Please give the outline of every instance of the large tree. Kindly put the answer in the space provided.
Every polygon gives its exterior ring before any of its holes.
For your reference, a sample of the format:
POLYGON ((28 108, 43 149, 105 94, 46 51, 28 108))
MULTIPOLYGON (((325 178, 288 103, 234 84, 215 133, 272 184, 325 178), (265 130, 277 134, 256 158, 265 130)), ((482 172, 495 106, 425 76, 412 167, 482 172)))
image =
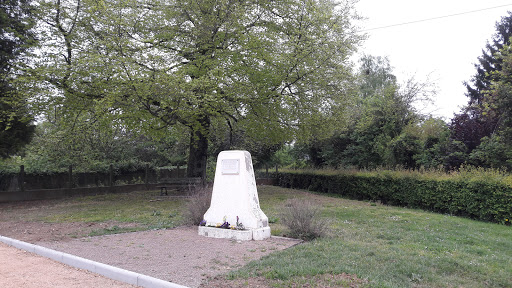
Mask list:
POLYGON ((187 128, 190 139, 188 176, 204 176, 209 134, 213 123, 223 123, 230 127, 236 127, 255 137, 275 143, 290 140, 298 134, 309 138, 322 133, 339 115, 349 84, 350 72, 349 57, 360 39, 351 23, 354 4, 350 0, 341 4, 330 0, 253 0, 137 1, 52 0, 42 3, 42 21, 47 38, 44 60, 52 59, 39 66, 39 75, 43 75, 51 93, 60 92, 59 97, 52 97, 53 105, 75 114, 83 107, 94 105, 99 112, 112 117, 121 118, 132 127, 158 129, 187 128))
POLYGON ((459 114, 454 115, 450 125, 451 139, 460 147, 457 158, 459 158, 454 164, 466 161, 473 165, 489 167, 510 166, 510 164, 504 165, 507 159, 504 155, 507 145, 502 142, 507 141, 507 130, 511 123, 507 121, 508 116, 507 99, 507 84, 510 80, 508 75, 509 71, 509 62, 510 38, 512 34, 512 14, 510 11, 507 16, 502 17, 496 24, 496 31, 483 50, 477 64, 475 64, 476 72, 469 83, 465 83, 467 89, 468 103, 459 114), (500 154, 495 152, 501 150, 500 154))
POLYGON ((34 130, 32 123, 33 118, 29 112, 27 105, 26 100, 13 83, 19 68, 19 62, 28 48, 35 44, 35 39, 31 29, 34 23, 31 17, 33 7, 30 5, 31 1, 25 0, 1 0, 0 3, 0 157, 5 158, 15 153, 24 145, 29 142, 31 136, 34 130))
POLYGON ((407 127, 418 125, 422 116, 415 107, 418 102, 429 100, 436 90, 429 81, 419 82, 412 78, 402 84, 398 83, 388 59, 384 57, 378 57, 367 55, 361 58, 357 81, 358 87, 358 96, 355 101, 350 107, 349 119, 346 125, 338 128, 337 135, 325 141, 318 141, 306 147, 310 162, 315 166, 329 165, 335 167, 344 166, 364 168, 371 168, 381 166, 393 167, 399 165, 406 167, 414 167, 415 163, 413 157, 419 150, 418 136, 405 132, 407 127))
POLYGON ((471 79, 470 83, 466 82, 464 83, 467 89, 467 95, 469 98, 469 104, 477 103, 481 103, 487 90, 491 88, 492 81, 498 76, 493 72, 502 70, 502 64, 503 60, 499 57, 495 57, 503 47, 510 44, 510 38, 512 35, 512 12, 508 12, 509 15, 502 17, 500 21, 495 24, 496 31, 491 40, 491 42, 488 42, 482 52, 482 56, 478 57, 478 63, 474 64, 476 71, 475 75, 471 79))
POLYGON ((495 55, 501 62, 501 69, 492 73, 495 80, 493 80, 490 88, 486 91, 481 109, 483 113, 491 115, 496 119, 494 130, 490 135, 486 135, 480 139, 481 143, 470 155, 471 160, 477 165, 496 168, 505 167, 510 170, 512 167, 512 76, 512 45, 506 45, 495 55))
POLYGON ((450 128, 452 132, 452 139, 459 141, 465 144, 469 152, 473 151, 480 144, 482 137, 490 137, 498 128, 500 117, 492 108, 492 104, 493 100, 488 96, 488 91, 492 90, 492 83, 500 80, 501 74, 499 73, 503 68, 503 60, 500 54, 503 48, 510 44, 510 38, 512 35, 512 14, 510 11, 507 16, 502 17, 500 21, 496 23, 496 31, 491 40, 482 51, 482 55, 478 59, 478 63, 475 64, 476 73, 469 82, 464 83, 467 89, 468 103, 459 114, 454 115, 450 128))

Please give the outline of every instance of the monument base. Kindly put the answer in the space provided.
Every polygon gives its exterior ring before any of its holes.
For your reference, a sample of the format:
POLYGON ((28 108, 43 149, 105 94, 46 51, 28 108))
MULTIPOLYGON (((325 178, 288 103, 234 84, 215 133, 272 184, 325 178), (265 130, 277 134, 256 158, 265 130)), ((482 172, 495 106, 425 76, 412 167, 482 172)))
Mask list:
POLYGON ((271 232, 270 227, 243 230, 239 230, 225 229, 213 227, 199 226, 198 230, 198 234, 202 236, 216 238, 224 238, 237 240, 241 241, 256 240, 263 240, 271 237, 271 232))

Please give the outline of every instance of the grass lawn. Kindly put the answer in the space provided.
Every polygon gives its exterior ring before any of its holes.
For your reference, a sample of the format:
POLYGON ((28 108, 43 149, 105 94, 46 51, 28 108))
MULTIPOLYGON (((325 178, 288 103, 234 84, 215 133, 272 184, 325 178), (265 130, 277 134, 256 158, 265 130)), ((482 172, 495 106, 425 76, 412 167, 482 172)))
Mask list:
POLYGON ((183 198, 167 199, 156 197, 160 193, 154 192, 140 192, 80 197, 76 197, 57 200, 26 202, 23 213, 19 212, 19 207, 15 203, 7 205, 7 209, 4 207, 0 208, 0 220, 11 221, 56 222, 108 222, 135 223, 135 227, 127 228, 121 228, 115 225, 109 228, 95 231, 87 235, 75 235, 79 236, 94 236, 144 230, 172 228, 181 225, 183 221, 183 214, 187 200, 183 198))
MULTIPOLYGON (((308 242, 268 256, 226 276, 227 280, 251 277, 266 278, 272 287, 301 287, 310 279, 312 283, 325 287, 329 285, 322 275, 349 273, 368 280, 368 287, 512 287, 512 227, 409 209, 386 206, 374 203, 355 201, 302 191, 262 185, 258 190, 262 209, 269 217, 273 235, 286 235, 286 228, 279 222, 279 212, 287 200, 294 197, 305 198, 321 207, 321 216, 329 221, 330 230, 327 237, 308 242)), ((182 224, 187 199, 152 201, 155 194, 139 192, 135 193, 65 199, 51 202, 41 209, 26 209, 23 219, 33 221, 69 222, 112 221, 138 223, 141 229, 168 228, 182 224)), ((9 211, 2 211, 2 219, 9 219, 9 211)), ((114 229, 103 233, 121 232, 114 229)))
MULTIPOLYGON (((339 274, 343 272, 353 274, 370 281, 369 287, 512 287, 512 227, 410 209, 393 207, 372 203, 349 200, 301 191, 272 187, 261 187, 259 191, 262 208, 270 218, 277 218, 280 205, 289 197, 306 197, 321 207, 322 215, 330 221, 331 231, 329 236, 271 255, 260 261, 252 263, 238 271, 230 274, 230 278, 261 276, 275 280, 275 286, 289 286, 301 279, 320 274, 339 274)), ((278 221, 273 225, 279 230, 278 221)))

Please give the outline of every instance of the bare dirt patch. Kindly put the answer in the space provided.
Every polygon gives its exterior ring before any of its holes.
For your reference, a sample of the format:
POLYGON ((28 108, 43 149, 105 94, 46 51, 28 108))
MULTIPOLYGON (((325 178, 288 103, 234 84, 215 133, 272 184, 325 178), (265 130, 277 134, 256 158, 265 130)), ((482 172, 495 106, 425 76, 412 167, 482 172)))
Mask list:
POLYGON ((202 282, 219 275, 241 267, 251 261, 256 260, 271 253, 297 245, 301 241, 290 239, 273 237, 263 241, 236 241, 228 239, 218 239, 203 237, 198 235, 197 227, 179 227, 174 229, 146 231, 101 236, 76 238, 76 235, 84 235, 96 230, 124 224, 115 222, 101 223, 51 223, 6 221, 0 223, 0 235, 28 242, 85 258, 190 287, 198 287, 202 282))
POLYGON ((204 281, 209 278, 241 267, 250 261, 258 259, 273 252, 288 248, 300 242, 296 240, 275 237, 261 241, 236 241, 228 239, 218 239, 203 237, 198 235, 197 227, 180 227, 173 229, 125 233, 121 234, 81 238, 68 241, 40 241, 35 244, 53 249, 154 277, 190 287, 197 287, 204 281))

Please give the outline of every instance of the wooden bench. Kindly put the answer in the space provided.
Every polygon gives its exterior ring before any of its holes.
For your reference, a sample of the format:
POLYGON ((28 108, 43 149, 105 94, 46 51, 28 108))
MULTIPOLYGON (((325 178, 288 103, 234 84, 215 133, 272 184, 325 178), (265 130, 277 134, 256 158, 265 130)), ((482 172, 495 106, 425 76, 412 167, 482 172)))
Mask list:
POLYGON ((175 189, 179 191, 183 191, 185 189, 191 190, 191 188, 201 184, 203 180, 199 177, 196 178, 171 178, 161 179, 161 182, 158 183, 157 189, 160 189, 160 196, 169 195, 168 193, 168 189, 175 189))

